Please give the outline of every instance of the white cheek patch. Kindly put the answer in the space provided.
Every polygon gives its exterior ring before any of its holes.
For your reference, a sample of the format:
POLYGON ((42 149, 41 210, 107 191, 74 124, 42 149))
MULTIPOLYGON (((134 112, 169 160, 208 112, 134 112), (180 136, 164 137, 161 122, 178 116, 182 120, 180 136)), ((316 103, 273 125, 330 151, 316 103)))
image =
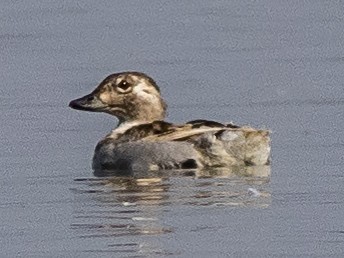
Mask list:
POLYGON ((111 94, 110 96, 109 92, 105 91, 107 92, 104 92, 99 95, 99 99, 104 103, 108 103, 111 102, 111 94))
POLYGON ((133 90, 133 92, 138 98, 143 99, 154 104, 155 103, 160 103, 160 98, 158 93, 153 91, 155 90, 148 86, 147 86, 145 82, 141 82, 135 86, 133 90))
POLYGON ((116 77, 115 84, 117 85, 121 82, 123 78, 122 77, 118 77, 117 79, 116 77))

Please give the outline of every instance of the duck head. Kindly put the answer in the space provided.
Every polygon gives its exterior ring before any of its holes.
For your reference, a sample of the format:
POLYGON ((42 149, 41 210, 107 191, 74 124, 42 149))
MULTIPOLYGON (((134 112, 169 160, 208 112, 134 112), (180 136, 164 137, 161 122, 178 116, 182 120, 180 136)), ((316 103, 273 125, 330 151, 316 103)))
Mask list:
POLYGON ((83 97, 73 100, 69 104, 69 106, 74 109, 95 112, 104 112, 115 116, 119 119, 120 123, 127 122, 138 122, 142 123, 155 121, 158 120, 163 120, 165 116, 166 105, 161 97, 159 88, 153 79, 143 73, 137 72, 123 72, 121 73, 111 74, 102 81, 93 92, 83 97))

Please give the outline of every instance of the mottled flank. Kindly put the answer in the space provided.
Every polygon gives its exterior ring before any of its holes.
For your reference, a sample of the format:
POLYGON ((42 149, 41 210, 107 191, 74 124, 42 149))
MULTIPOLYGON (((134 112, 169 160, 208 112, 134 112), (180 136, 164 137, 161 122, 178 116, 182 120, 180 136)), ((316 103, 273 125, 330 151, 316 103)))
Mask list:
POLYGON ((194 120, 181 125, 172 124, 164 121, 166 106, 160 94, 160 90, 153 79, 142 73, 136 72, 125 72, 110 75, 90 94, 71 102, 70 106, 75 109, 108 113, 115 116, 119 119, 119 126, 97 144, 93 160, 93 168, 97 171, 108 170, 120 173, 126 171, 172 169, 178 169, 215 168, 235 166, 247 166, 266 165, 270 163, 270 139, 268 130, 258 130, 247 126, 242 127, 231 123, 225 124, 207 120, 194 120))

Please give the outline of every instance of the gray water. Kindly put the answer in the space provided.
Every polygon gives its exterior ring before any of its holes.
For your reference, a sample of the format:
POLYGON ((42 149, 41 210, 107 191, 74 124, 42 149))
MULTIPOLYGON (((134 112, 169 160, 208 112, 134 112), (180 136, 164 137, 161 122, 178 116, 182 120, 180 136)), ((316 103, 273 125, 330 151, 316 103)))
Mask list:
POLYGON ((343 133, 344 77, 344 4, 340 1, 224 1, 24 1, 0 0, 0 146, 1 181, 0 194, 0 233, 1 257, 248 257, 344 257, 343 133), (173 173, 140 179, 104 179, 94 177, 90 166, 95 144, 116 125, 117 120, 107 115, 80 112, 67 108, 68 102, 89 92, 108 74, 127 70, 143 71, 156 79, 169 106, 168 121, 179 122, 201 118, 245 124, 272 130, 272 157, 271 176, 242 176, 229 173, 201 176, 190 173, 173 173))

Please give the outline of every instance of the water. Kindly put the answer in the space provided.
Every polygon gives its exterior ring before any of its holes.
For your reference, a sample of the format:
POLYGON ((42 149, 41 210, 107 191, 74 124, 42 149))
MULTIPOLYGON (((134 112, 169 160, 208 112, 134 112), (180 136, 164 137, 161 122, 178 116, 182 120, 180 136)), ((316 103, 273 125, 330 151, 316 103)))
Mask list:
POLYGON ((344 13, 342 4, 338 1, 188 1, 181 2, 135 1, 72 2, 68 1, 2 1, 0 5, 0 79, 0 117, 1 171, 0 203, 1 257, 165 257, 343 257, 344 236, 343 181, 343 130, 344 32, 342 28, 344 13), (169 121, 180 122, 200 118, 234 122, 270 129, 272 133, 272 157, 271 176, 249 177, 229 173, 201 175, 177 172, 143 179, 100 179, 93 176, 90 167, 94 145, 115 126, 116 120, 106 115, 78 112, 67 107, 69 101, 91 91, 107 74, 125 70, 136 70, 145 72, 157 80, 169 105, 169 121))

